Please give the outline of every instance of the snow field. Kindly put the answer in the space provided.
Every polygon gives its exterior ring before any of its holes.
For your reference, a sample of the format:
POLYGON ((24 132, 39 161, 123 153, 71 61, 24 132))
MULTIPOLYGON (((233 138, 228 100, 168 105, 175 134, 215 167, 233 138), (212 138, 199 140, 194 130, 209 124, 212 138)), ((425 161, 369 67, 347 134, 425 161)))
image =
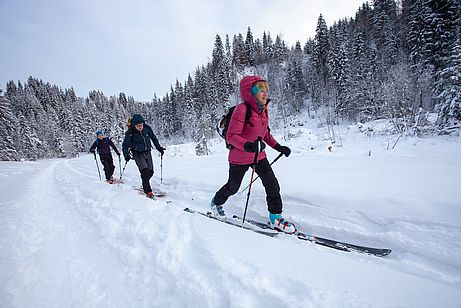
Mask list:
MULTIPOLYGON (((138 194, 132 187, 140 184, 138 171, 133 161, 128 163, 124 176, 125 184, 108 185, 99 180, 93 156, 86 155, 70 160, 61 159, 19 163, 1 162, 0 181, 0 307, 270 307, 278 305, 290 307, 459 307, 461 303, 461 193, 458 188, 461 163, 459 156, 460 145, 436 139, 420 142, 405 141, 394 151, 385 150, 384 140, 348 140, 344 147, 337 147, 330 153, 320 141, 299 138, 290 144, 294 153, 288 158, 283 157, 273 166, 281 186, 285 216, 296 223, 299 229, 322 236, 360 244, 394 249, 388 257, 380 258, 354 253, 346 253, 299 241, 289 236, 274 239, 184 212, 185 207, 207 211, 211 197, 227 179, 226 152, 221 144, 212 145, 213 155, 202 157, 191 156, 192 145, 169 146, 163 161, 163 183, 160 183, 160 158, 154 155, 156 172, 152 182, 154 190, 166 191, 168 196, 152 201, 138 194), (310 150, 310 142, 315 144, 315 150, 310 150)), ((247 217, 265 221, 267 217, 264 189, 258 180, 253 186, 247 217)), ((225 206, 226 214, 242 216, 246 199, 245 192, 231 197, 225 206)), ((242 184, 241 190, 249 183, 249 171, 242 184)), ((268 150, 269 161, 276 157, 276 152, 268 150)), ((117 162, 115 175, 120 175, 117 162)))

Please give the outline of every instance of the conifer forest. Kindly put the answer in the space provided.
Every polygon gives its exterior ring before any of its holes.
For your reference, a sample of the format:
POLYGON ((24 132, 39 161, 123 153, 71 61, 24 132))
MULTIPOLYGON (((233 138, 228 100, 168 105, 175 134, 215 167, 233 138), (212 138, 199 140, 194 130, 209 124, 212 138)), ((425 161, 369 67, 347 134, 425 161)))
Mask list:
POLYGON ((65 89, 31 76, 25 81, 9 81, 4 89, 0 89, 0 160, 33 160, 42 158, 71 157, 88 150, 95 137, 95 130, 102 129, 118 146, 122 142, 126 128, 126 121, 133 113, 141 113, 159 138, 167 143, 195 142, 198 155, 206 154, 206 140, 217 137, 216 124, 227 108, 240 102, 239 81, 246 74, 256 74, 265 77, 269 84, 271 129, 282 129, 296 124, 296 117, 303 113, 331 127, 341 123, 365 122, 378 119, 390 119, 393 124, 393 133, 418 135, 459 134, 461 115, 461 9, 460 0, 374 0, 359 7, 354 18, 339 20, 329 27, 321 14, 318 18, 315 36, 289 47, 281 35, 274 36, 266 32, 260 37, 254 37, 250 26, 244 34, 216 36, 209 62, 198 67, 181 81, 176 79, 167 93, 153 94, 152 101, 140 102, 125 93, 109 96, 97 90, 91 91, 87 97, 77 97, 73 88, 65 89))

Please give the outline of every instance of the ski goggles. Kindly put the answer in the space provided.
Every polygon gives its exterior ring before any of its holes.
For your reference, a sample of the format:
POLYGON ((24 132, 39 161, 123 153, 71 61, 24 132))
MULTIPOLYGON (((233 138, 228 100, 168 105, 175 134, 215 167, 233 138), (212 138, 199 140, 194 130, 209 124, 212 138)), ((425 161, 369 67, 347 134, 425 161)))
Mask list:
POLYGON ((267 82, 263 81, 258 81, 252 86, 251 91, 252 96, 253 96, 260 92, 267 92, 269 89, 267 82))

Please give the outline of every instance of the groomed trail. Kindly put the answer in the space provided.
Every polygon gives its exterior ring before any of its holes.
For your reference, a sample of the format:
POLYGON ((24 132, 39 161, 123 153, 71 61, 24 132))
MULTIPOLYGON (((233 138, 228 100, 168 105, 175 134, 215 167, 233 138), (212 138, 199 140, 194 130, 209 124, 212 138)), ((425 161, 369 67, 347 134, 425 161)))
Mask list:
MULTIPOLYGON (((168 174, 160 185, 158 171, 152 181, 154 187, 166 191, 168 196, 152 201, 138 194, 131 186, 139 184, 138 172, 133 162, 129 163, 125 172, 125 184, 109 185, 99 180, 92 155, 84 155, 75 159, 58 159, 35 162, 11 163, 2 162, 1 180, 2 194, 0 218, 0 307, 274 307, 459 307, 461 302, 460 250, 461 227, 445 221, 450 213, 443 213, 431 221, 422 216, 412 218, 414 201, 398 220, 392 210, 382 206, 375 209, 378 214, 365 210, 365 202, 352 208, 337 194, 324 194, 319 190, 308 193, 296 193, 302 187, 289 181, 284 183, 286 193, 284 199, 290 217, 306 230, 349 241, 391 248, 393 253, 383 259, 355 253, 345 253, 302 242, 288 236, 274 239, 184 212, 185 207, 207 210, 210 197, 225 180, 226 168, 223 155, 188 159, 172 158, 167 162, 168 174)), ((261 220, 267 219, 263 187, 255 185, 249 216, 261 220)), ((241 193, 228 202, 227 213, 241 215, 245 198, 241 193)), ((294 169, 298 156, 291 160, 282 161, 278 168, 294 169)), ((395 202, 401 204, 412 198, 395 196, 395 202)), ((451 203, 447 201, 443 210, 450 209, 451 203)), ((279 169, 280 178, 287 176, 279 169)), ((155 156, 157 172, 159 162, 155 156)), ((454 218, 460 213, 453 211, 454 218)))

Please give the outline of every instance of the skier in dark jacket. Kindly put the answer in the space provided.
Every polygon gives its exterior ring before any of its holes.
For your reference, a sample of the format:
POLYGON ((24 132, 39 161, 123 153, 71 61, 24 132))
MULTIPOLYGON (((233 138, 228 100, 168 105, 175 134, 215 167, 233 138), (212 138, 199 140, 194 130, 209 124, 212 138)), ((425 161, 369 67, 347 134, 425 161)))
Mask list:
POLYGON ((281 146, 271 134, 268 128, 268 116, 267 107, 270 100, 268 96, 268 84, 261 76, 245 76, 240 83, 240 92, 243 103, 236 106, 231 118, 227 132, 226 139, 232 146, 228 156, 229 166, 229 175, 227 183, 218 190, 211 201, 211 208, 214 216, 222 220, 226 219, 223 206, 229 197, 237 192, 247 170, 253 165, 256 151, 258 153, 255 171, 260 177, 265 188, 267 205, 269 213, 270 226, 287 233, 292 233, 296 230, 294 226, 282 217, 282 201, 278 181, 267 159, 264 149, 266 144, 288 157, 292 151, 286 146, 281 146), (245 120, 247 107, 251 109, 251 114, 248 125, 245 120))
POLYGON ((113 175, 115 168, 113 161, 111 152, 110 148, 111 146, 119 157, 120 153, 112 141, 108 137, 104 138, 102 129, 95 132, 97 137, 97 138, 91 147, 89 151, 94 154, 96 148, 100 158, 102 165, 103 163, 106 180, 109 184, 113 184, 113 175))
POLYGON ((131 119, 131 127, 126 131, 124 140, 122 146, 123 154, 127 163, 132 158, 134 159, 139 169, 144 193, 149 197, 153 196, 150 180, 154 173, 153 161, 151 154, 151 140, 155 147, 161 154, 163 156, 165 149, 159 144, 158 140, 150 126, 146 124, 143 118, 140 114, 135 114, 131 119))

